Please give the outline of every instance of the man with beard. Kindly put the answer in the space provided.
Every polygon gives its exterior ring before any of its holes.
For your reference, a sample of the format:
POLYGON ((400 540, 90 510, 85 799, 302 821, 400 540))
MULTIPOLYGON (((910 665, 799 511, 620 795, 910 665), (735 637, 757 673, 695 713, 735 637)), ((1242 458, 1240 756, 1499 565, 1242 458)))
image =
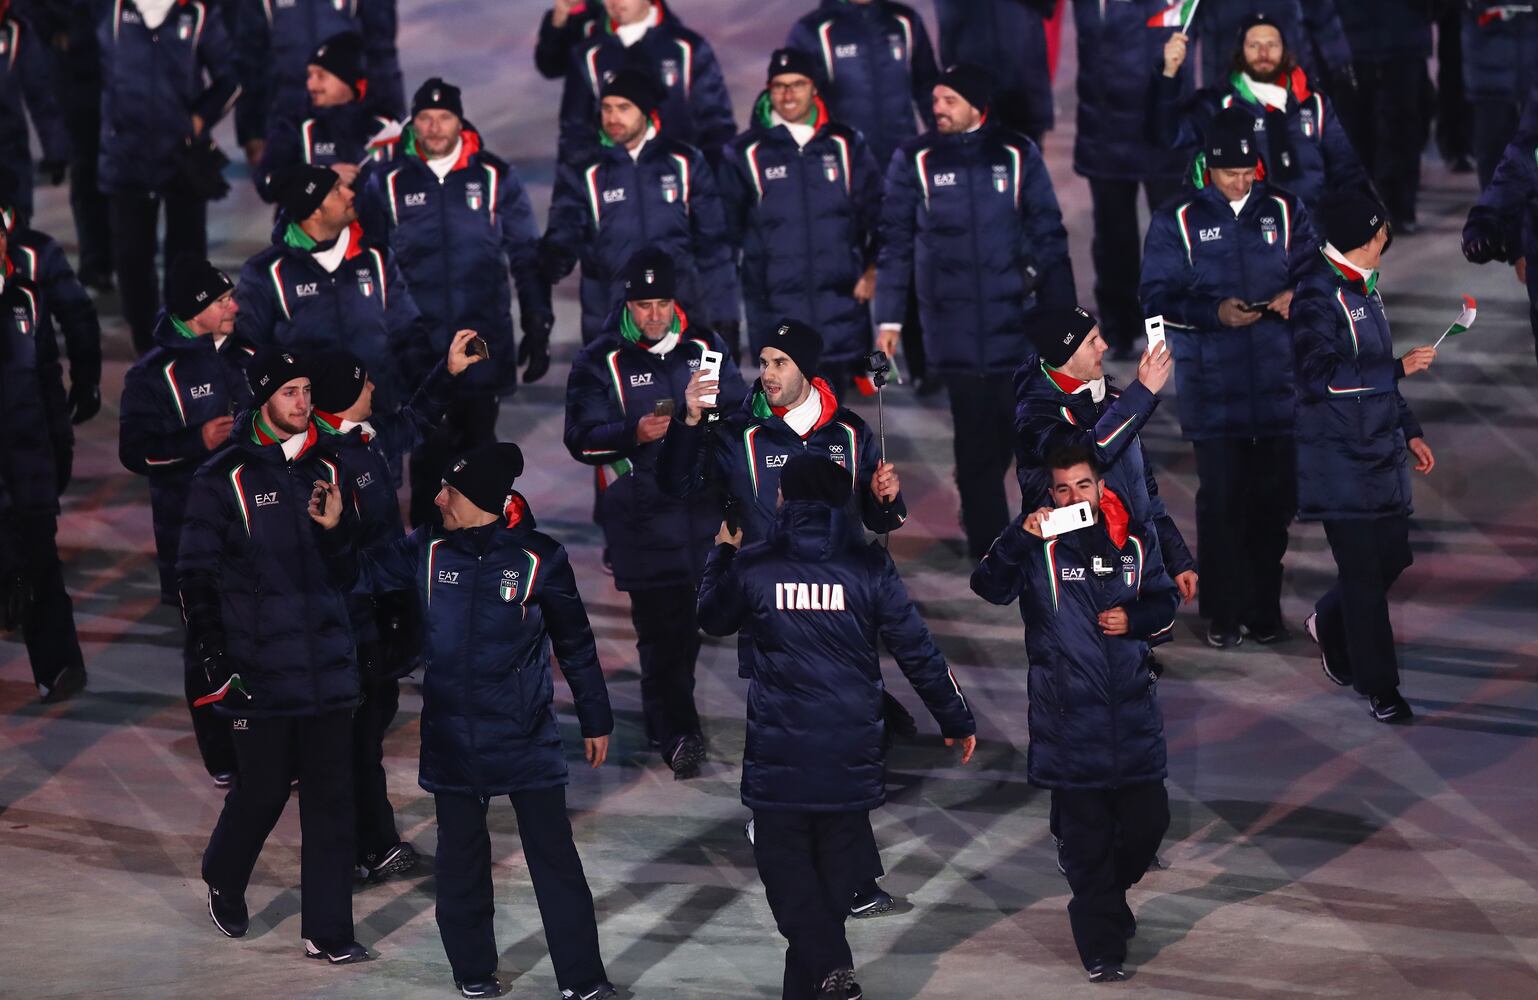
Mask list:
POLYGON ((1223 108, 1236 105, 1251 114, 1265 179, 1298 195, 1310 207, 1328 190, 1367 187, 1368 177, 1327 96, 1311 89, 1307 76, 1290 53, 1280 28, 1268 17, 1256 14, 1243 23, 1230 75, 1182 101, 1177 77, 1187 58, 1188 38, 1183 33, 1172 34, 1165 46, 1162 71, 1156 72, 1149 125, 1153 141, 1167 148, 1199 152, 1212 117, 1223 108))

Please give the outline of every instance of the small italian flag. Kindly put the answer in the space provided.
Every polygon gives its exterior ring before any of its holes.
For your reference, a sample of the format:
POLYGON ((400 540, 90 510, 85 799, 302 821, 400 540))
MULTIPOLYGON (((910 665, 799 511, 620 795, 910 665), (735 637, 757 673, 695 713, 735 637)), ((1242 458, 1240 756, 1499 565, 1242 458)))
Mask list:
POLYGON ((193 704, 194 708, 207 706, 223 700, 233 692, 238 692, 243 695, 249 696, 239 674, 233 674, 220 688, 209 694, 195 700, 193 704))
POLYGON ((404 123, 397 121, 392 121, 387 125, 381 128, 368 142, 365 147, 366 153, 371 153, 386 146, 399 143, 404 131, 404 123))
POLYGON ((1520 15, 1533 13, 1535 7, 1530 4, 1514 5, 1501 5, 1489 8, 1478 15, 1476 22, 1478 27, 1485 28, 1493 24, 1509 21, 1520 15))
POLYGON ((1475 321, 1477 312, 1477 303, 1473 297, 1464 294, 1463 299, 1464 306, 1458 317, 1433 346, 1434 348, 1440 346, 1441 342, 1450 336, 1456 336, 1466 331, 1472 327, 1475 321))
POLYGON ((1146 26, 1163 28, 1168 27, 1183 28, 1190 23, 1190 19, 1200 0, 1183 0, 1149 17, 1146 26))

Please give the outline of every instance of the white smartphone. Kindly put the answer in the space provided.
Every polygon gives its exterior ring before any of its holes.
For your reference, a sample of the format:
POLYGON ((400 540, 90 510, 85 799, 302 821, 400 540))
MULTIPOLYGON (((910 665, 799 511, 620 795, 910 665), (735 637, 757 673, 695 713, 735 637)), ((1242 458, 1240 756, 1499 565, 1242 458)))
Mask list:
MULTIPOLYGON (((699 369, 702 374, 702 381, 719 381, 721 366, 723 362, 723 353, 705 349, 701 354, 699 369)), ((718 394, 714 393, 701 397, 702 402, 713 406, 717 402, 718 394)))
POLYGON ((1164 319, 1162 315, 1150 317, 1145 320, 1145 330, 1147 338, 1147 351, 1155 354, 1160 347, 1167 350, 1164 319))
POLYGON ((1050 538, 1087 527, 1094 523, 1089 502, 1085 501, 1054 510, 1043 518, 1040 523, 1043 538, 1050 538))

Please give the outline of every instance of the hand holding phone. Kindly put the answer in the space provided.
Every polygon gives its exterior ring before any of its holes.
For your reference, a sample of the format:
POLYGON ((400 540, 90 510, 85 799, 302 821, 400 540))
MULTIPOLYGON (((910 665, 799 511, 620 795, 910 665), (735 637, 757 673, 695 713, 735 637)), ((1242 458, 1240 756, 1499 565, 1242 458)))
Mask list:
POLYGON ((1044 539, 1053 537, 1090 526, 1094 521, 1089 502, 1085 501, 1056 509, 1041 519, 1039 526, 1044 539))
MULTIPOLYGON (((724 358, 721 352, 710 350, 703 350, 701 356, 699 370, 701 374, 701 381, 714 382, 719 382, 720 376, 720 371, 724 358)), ((718 398, 718 393, 713 393, 701 397, 701 402, 709 406, 716 406, 718 398)))
POLYGON ((1145 331, 1147 338, 1147 352, 1156 354, 1159 349, 1167 350, 1164 317, 1160 315, 1145 318, 1145 331))
POLYGON ((671 417, 675 415, 676 409, 676 401, 671 398, 667 398, 656 401, 652 416, 663 417, 671 417))

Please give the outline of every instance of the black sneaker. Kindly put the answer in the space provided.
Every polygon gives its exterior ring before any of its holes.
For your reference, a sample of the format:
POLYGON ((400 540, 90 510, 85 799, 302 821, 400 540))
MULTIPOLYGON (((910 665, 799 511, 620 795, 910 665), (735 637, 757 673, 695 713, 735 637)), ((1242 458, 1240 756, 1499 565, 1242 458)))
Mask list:
POLYGON ((1305 631, 1319 648, 1321 665, 1323 673, 1330 682, 1338 686, 1350 686, 1352 682, 1350 674, 1344 671, 1333 669, 1325 653, 1318 636, 1317 625, 1317 612, 1309 615, 1304 624, 1305 631))
POLYGON ((304 943, 306 956, 313 959, 326 961, 331 964, 349 964, 368 960, 370 956, 365 947, 355 941, 334 945, 325 945, 311 939, 305 938, 304 943))
POLYGON ((855 985, 854 980, 854 973, 852 969, 837 969, 827 975, 823 981, 816 996, 818 1000, 847 1000, 850 996, 850 988, 855 985))
POLYGON ((236 776, 235 772, 229 771, 224 771, 212 775, 212 780, 217 788, 224 789, 231 787, 235 780, 236 776))
POLYGON ((463 997, 475 1000, 479 998, 498 997, 502 992, 502 986, 495 975, 483 979, 460 981, 456 981, 455 985, 463 997))
POLYGON ((562 1000, 603 1000, 617 996, 617 989, 606 980, 599 983, 573 989, 563 989, 560 993, 562 1000))
POLYGON ((42 693, 41 703, 46 704, 56 704, 67 700, 82 691, 86 687, 87 676, 83 666, 71 666, 65 668, 58 673, 51 684, 42 693))
POLYGON ((1370 696, 1369 700, 1372 715, 1375 720, 1388 724, 1400 724, 1409 723, 1413 718, 1414 714, 1409 704, 1395 689, 1385 694, 1370 696))
POLYGON ((702 739, 697 735, 691 734, 676 739, 670 751, 664 755, 665 761, 672 770, 676 780, 686 780, 699 776, 702 764, 706 758, 706 752, 702 739))
POLYGON ((1282 623, 1277 623, 1246 625, 1241 627, 1241 631, 1250 638, 1262 645, 1269 645, 1281 643, 1291 640, 1294 636, 1282 623))
POLYGON ((207 894, 209 912, 212 920, 221 933, 230 938, 239 938, 244 936, 249 928, 249 915, 243 896, 237 893, 224 891, 209 885, 207 894))
POLYGON ((358 866, 359 879, 372 882, 380 881, 392 875, 402 874, 410 871, 418 864, 419 855, 409 843, 402 841, 394 845, 387 850, 367 857, 358 866))
POLYGON ((857 918, 868 918, 878 916, 890 911, 894 905, 893 897, 880 888, 875 882, 871 881, 856 891, 850 906, 850 916, 857 918))
POLYGON ((1063 859, 1063 842, 1060 838, 1053 836, 1056 862, 1056 866, 1059 873, 1066 879, 1067 875, 1065 863, 1063 859))
POLYGON ((1120 963, 1114 962, 1102 962, 1094 964, 1088 971, 1089 981, 1093 983, 1108 983, 1125 981, 1127 977, 1120 963))
POLYGON ((1244 637, 1243 632, 1236 628, 1225 628, 1214 625, 1209 627, 1205 635, 1205 641, 1211 647, 1221 649, 1235 647, 1242 644, 1244 637))
POLYGON ((845 996, 845 1000, 863 1000, 863 991, 860 985, 856 982, 849 985, 845 996))

